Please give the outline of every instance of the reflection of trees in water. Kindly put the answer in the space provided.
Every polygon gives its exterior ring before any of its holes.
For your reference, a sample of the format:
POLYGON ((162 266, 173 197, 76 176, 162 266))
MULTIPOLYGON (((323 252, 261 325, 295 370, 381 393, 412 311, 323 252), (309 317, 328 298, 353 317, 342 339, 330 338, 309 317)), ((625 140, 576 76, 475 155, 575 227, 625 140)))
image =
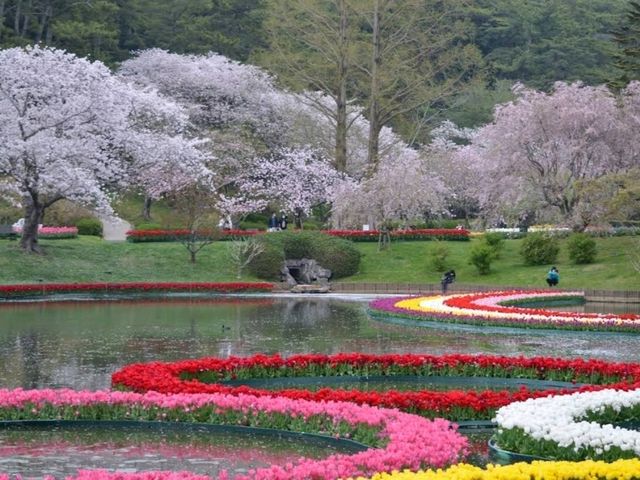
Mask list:
POLYGON ((366 318, 359 305, 341 304, 320 299, 306 299, 290 300, 282 303, 279 310, 281 323, 293 332, 302 335, 317 334, 320 329, 325 336, 338 335, 343 332, 353 332, 358 330, 361 322, 366 318))
POLYGON ((33 331, 27 331, 18 335, 18 348, 22 361, 23 369, 22 373, 24 377, 22 381, 24 388, 39 388, 41 381, 41 373, 40 366, 41 360, 39 352, 39 336, 37 332, 33 331))

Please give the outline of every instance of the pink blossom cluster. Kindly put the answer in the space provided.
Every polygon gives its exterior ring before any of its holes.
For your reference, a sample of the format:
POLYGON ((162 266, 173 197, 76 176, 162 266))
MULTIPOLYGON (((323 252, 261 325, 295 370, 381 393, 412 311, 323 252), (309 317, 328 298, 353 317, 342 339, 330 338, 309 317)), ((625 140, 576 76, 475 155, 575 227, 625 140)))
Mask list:
MULTIPOLYGON (((39 226, 38 231, 39 235, 61 235, 59 234, 68 235, 77 235, 78 231, 77 227, 69 227, 61 226, 63 227, 45 226, 39 226)), ((17 226, 12 228, 14 232, 18 233, 22 233, 22 228, 17 226)))
MULTIPOLYGON (((217 394, 178 394, 168 395, 152 392, 141 394, 128 392, 55 390, 4 390, 0 391, 0 409, 24 409, 27 417, 40 418, 39 411, 46 417, 55 416, 57 408, 61 411, 69 408, 96 407, 102 410, 113 407, 113 414, 127 416, 124 410, 151 409, 174 409, 186 411, 214 405, 221 410, 231 410, 249 414, 257 412, 284 414, 291 417, 309 418, 318 415, 330 416, 334 422, 345 422, 350 425, 363 424, 380 428, 380 434, 387 442, 385 448, 372 448, 354 455, 336 454, 322 460, 302 459, 296 462, 248 471, 248 475, 237 476, 237 480, 298 479, 316 478, 321 479, 336 479, 362 475, 367 476, 379 471, 423 468, 427 466, 442 467, 457 462, 466 453, 467 440, 456 431, 448 421, 441 419, 431 420, 389 409, 355 405, 347 402, 315 402, 277 397, 256 397, 249 395, 234 396, 217 394)), ((76 479, 129 480, 172 479, 199 480, 208 478, 187 473, 163 472, 128 474, 99 471, 80 471, 76 479)), ((221 474, 220 479, 227 478, 226 474, 221 474)))

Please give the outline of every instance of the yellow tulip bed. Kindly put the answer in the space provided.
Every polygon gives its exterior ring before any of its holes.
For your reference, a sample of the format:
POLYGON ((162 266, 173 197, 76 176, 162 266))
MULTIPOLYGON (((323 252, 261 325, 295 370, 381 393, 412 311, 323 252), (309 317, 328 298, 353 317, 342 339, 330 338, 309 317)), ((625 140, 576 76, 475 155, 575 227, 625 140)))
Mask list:
MULTIPOLYGON (((619 460, 611 463, 600 461, 567 462, 537 461, 530 463, 518 463, 504 466, 492 465, 482 468, 466 464, 458 464, 445 470, 440 469, 415 472, 407 471, 375 474, 370 480, 640 480, 640 459, 619 460)), ((365 480, 361 478, 357 480, 365 480)))

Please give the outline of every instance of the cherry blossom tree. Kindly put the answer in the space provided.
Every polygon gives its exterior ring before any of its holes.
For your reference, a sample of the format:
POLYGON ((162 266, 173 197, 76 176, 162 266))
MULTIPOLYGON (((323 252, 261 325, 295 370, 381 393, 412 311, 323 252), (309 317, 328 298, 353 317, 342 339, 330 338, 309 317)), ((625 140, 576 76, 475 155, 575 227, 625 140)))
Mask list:
MULTIPOLYGON (((576 189, 577 182, 591 179, 623 168, 631 157, 637 162, 637 146, 632 146, 629 140, 620 143, 621 132, 627 131, 623 112, 618 108, 615 97, 604 87, 590 87, 577 83, 571 84, 557 83, 552 93, 544 93, 516 86, 517 100, 496 107, 494 121, 476 132, 469 147, 460 149, 459 154, 466 156, 468 164, 474 165, 476 170, 475 180, 483 187, 479 192, 479 199, 486 212, 505 210, 516 216, 527 210, 556 213, 567 222, 571 222, 581 199, 576 189)), ((630 94, 627 102, 629 110, 635 96, 630 94)))
POLYGON ((283 210, 293 212, 299 217, 310 213, 311 209, 315 206, 325 202, 330 202, 334 199, 336 190, 340 184, 349 181, 347 176, 335 170, 330 161, 311 148, 284 148, 257 162, 253 171, 247 173, 238 186, 239 196, 252 206, 261 205, 263 208, 269 204, 275 205, 283 210))
POLYGON ((171 53, 160 49, 151 49, 137 52, 135 57, 123 62, 119 70, 119 75, 141 86, 157 88, 160 92, 186 107, 192 123, 201 128, 234 128, 239 135, 258 136, 262 142, 279 144, 282 120, 274 106, 278 101, 279 92, 270 76, 258 67, 239 63, 214 53, 203 55, 183 55, 171 53))
MULTIPOLYGON (((106 214, 112 214, 109 192, 126 181, 131 165, 144 157, 133 151, 148 152, 157 147, 158 138, 143 135, 155 131, 155 126, 177 124, 186 119, 178 106, 166 101, 153 92, 135 89, 114 77, 104 65, 76 57, 63 51, 34 46, 0 51, 0 175, 5 181, 1 183, 10 191, 19 191, 26 215, 20 246, 27 251, 39 252, 38 227, 46 209, 61 199, 69 199, 92 207, 106 214)), ((178 146, 180 137, 173 138, 178 146)))
POLYGON ((340 185, 334 196, 332 221, 336 227, 355 227, 364 224, 382 225, 393 220, 402 220, 406 222, 424 218, 425 214, 446 214, 446 198, 449 193, 442 179, 436 175, 429 155, 402 145, 395 145, 381 161, 373 176, 358 183, 344 184, 340 185))

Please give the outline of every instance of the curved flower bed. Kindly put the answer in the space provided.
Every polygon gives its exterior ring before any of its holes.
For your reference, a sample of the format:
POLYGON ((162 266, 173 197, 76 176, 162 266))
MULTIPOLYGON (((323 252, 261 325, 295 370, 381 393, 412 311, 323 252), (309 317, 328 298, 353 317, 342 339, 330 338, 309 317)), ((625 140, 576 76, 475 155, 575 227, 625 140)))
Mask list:
POLYGON ((577 390, 555 389, 532 391, 524 387, 516 391, 468 390, 433 391, 429 390, 379 392, 325 388, 315 391, 300 389, 269 390, 207 382, 241 379, 304 376, 356 376, 391 375, 491 377, 553 380, 593 384, 580 387, 579 391, 589 391, 611 387, 627 389, 640 384, 640 364, 610 363, 594 360, 566 360, 540 357, 536 358, 462 355, 372 355, 355 353, 332 355, 296 355, 284 359, 277 355, 272 356, 258 355, 246 358, 207 358, 166 363, 158 362, 128 365, 111 376, 114 387, 140 391, 156 391, 166 393, 221 393, 237 395, 248 394, 259 396, 279 396, 288 398, 320 401, 327 400, 347 401, 376 406, 397 408, 427 417, 441 417, 457 420, 489 419, 499 407, 513 402, 577 390))
POLYGON ((0 285, 0 298, 17 298, 58 294, 81 293, 103 294, 154 293, 164 292, 171 293, 179 292, 192 293, 231 293, 264 291, 269 292, 274 288, 273 284, 264 282, 195 283, 175 282, 170 283, 148 282, 137 282, 135 283, 94 283, 68 284, 64 283, 56 284, 30 284, 0 285))
POLYGON ((622 458, 631 458, 640 456, 640 431, 628 429, 613 424, 628 421, 634 422, 637 429, 640 416, 640 389, 625 391, 608 389, 596 392, 587 392, 536 399, 511 404, 501 408, 497 413, 498 432, 495 438, 500 448, 529 455, 534 455, 563 460, 599 459, 610 461, 622 458))
POLYGON ((457 295, 422 297, 402 297, 378 299, 370 303, 370 309, 372 313, 442 322, 459 323, 478 325, 493 325, 526 328, 553 328, 577 330, 640 332, 640 314, 608 314, 565 312, 548 309, 519 307, 523 304, 565 301, 584 301, 584 295, 580 292, 520 291, 506 291, 457 295))
MULTIPOLYGON (((454 426, 442 419, 429 420, 393 410, 355 405, 343 402, 312 402, 282 398, 260 398, 248 395, 237 396, 200 394, 190 395, 166 395, 153 392, 141 394, 126 392, 54 390, 0 390, 0 420, 64 419, 172 421, 241 425, 318 433, 356 440, 376 447, 352 455, 336 454, 322 460, 301 459, 294 463, 253 470, 237 479, 334 479, 360 475, 371 475, 377 471, 389 471, 407 468, 444 467, 459 461, 466 452, 467 440, 456 431, 454 426)), ((124 478, 121 473, 115 474, 81 472, 78 478, 124 478)), ((133 478, 147 478, 145 473, 133 478)), ((196 475, 183 478, 200 478, 196 475)), ((159 478, 182 478, 161 476, 159 478)))
POLYGON ((531 463, 518 463, 504 466, 494 465, 488 465, 486 469, 466 464, 458 464, 445 470, 412 472, 406 471, 402 472, 380 473, 373 476, 370 480, 517 480, 596 480, 605 479, 628 480, 640 480, 640 460, 636 459, 621 460, 611 463, 600 461, 566 462, 553 462, 535 461, 531 463))

